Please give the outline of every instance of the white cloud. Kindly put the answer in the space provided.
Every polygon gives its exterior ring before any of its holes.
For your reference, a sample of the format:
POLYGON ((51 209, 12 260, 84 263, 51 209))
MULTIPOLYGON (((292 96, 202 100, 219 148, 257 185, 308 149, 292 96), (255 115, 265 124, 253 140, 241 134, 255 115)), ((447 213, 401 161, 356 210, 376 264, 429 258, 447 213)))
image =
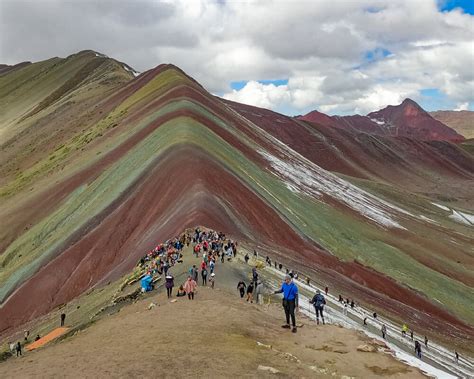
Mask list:
POLYGON ((176 64, 213 92, 248 103, 296 113, 313 108, 339 113, 367 112, 408 95, 417 99, 420 89, 436 88, 445 95, 449 104, 473 103, 474 67, 474 17, 458 10, 440 13, 435 0, 379 0, 337 1, 315 0, 310 2, 296 1, 237 1, 192 0, 167 1, 143 0, 117 2, 109 0, 98 2, 73 0, 66 2, 58 0, 26 1, 0 0, 0 63, 15 63, 20 61, 46 59, 53 56, 65 56, 83 49, 92 49, 124 61, 140 71, 168 62, 176 64), (288 79, 287 87, 266 85, 256 82, 265 79, 288 79), (242 80, 251 82, 240 91, 229 92, 229 83, 242 80), (368 60, 367 51, 375 51, 368 60))
POLYGON ((461 111, 470 109, 469 108, 469 103, 467 102, 463 103, 461 103, 457 105, 457 107, 453 110, 457 111, 461 111))
POLYGON ((287 85, 276 86, 273 84, 266 85, 255 81, 250 81, 239 91, 234 90, 223 97, 227 99, 238 102, 265 108, 273 108, 282 106, 291 102, 290 93, 287 85))

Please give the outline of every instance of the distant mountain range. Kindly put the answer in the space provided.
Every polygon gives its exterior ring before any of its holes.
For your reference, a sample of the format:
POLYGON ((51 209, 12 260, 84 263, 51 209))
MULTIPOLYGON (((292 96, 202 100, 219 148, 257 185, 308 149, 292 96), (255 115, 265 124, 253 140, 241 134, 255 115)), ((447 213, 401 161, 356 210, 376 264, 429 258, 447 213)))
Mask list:
POLYGON ((469 111, 465 110, 461 111, 452 111, 449 110, 445 111, 440 111, 430 112, 430 115, 434 118, 455 130, 462 135, 467 138, 474 138, 474 111, 469 111))
POLYGON ((298 116, 298 119, 306 121, 318 123, 322 125, 337 128, 362 132, 375 135, 398 137, 405 137, 417 140, 430 141, 443 141, 460 142, 464 140, 464 136, 442 122, 434 118, 413 100, 409 99, 405 99, 399 106, 389 106, 376 112, 372 112, 365 116, 358 115, 344 116, 329 116, 317 111, 313 111, 303 116, 298 116))

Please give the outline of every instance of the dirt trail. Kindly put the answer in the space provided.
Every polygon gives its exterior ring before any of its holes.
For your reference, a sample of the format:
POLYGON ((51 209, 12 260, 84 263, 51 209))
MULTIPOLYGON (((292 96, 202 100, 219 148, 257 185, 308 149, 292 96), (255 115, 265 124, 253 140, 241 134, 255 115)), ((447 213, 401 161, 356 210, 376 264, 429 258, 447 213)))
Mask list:
MULTIPOLYGON (((227 262, 219 263, 216 267, 216 289, 199 286, 195 301, 190 301, 185 298, 179 298, 173 303, 168 300, 162 289, 147 297, 121 309, 118 313, 105 317, 73 337, 47 347, 28 353, 21 359, 12 358, 0 365, 0 378, 55 377, 201 377, 267 377, 275 375, 270 370, 278 370, 277 375, 283 377, 307 377, 366 378, 386 376, 392 378, 424 378, 420 372, 397 361, 389 355, 378 352, 361 352, 356 349, 361 345, 372 346, 369 339, 361 334, 332 325, 318 326, 311 321, 300 316, 298 321, 305 325, 295 334, 281 328, 283 313, 279 304, 261 305, 249 304, 240 299, 234 286, 240 278, 246 279, 249 272, 242 270, 242 266, 227 262), (150 303, 157 304, 149 309, 150 303)), ((200 260, 188 256, 184 264, 173 268, 178 286, 185 275, 186 268, 200 260)))

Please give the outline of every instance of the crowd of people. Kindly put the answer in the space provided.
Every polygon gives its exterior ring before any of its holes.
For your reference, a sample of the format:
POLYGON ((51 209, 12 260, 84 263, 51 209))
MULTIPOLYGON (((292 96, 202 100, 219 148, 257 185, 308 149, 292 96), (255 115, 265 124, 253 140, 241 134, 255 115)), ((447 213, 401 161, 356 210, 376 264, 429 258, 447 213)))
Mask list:
MULTIPOLYGON (((225 234, 220 232, 201 230, 197 228, 192 232, 188 232, 158 245, 141 258, 138 265, 142 273, 142 291, 144 292, 154 289, 154 284, 158 279, 157 275, 165 275, 164 285, 168 298, 172 298, 175 285, 175 279, 171 271, 172 266, 183 262, 183 248, 192 244, 192 250, 196 258, 200 258, 200 266, 192 265, 187 272, 187 278, 179 287, 175 297, 183 297, 187 296, 189 300, 194 300, 200 276, 202 286, 209 286, 214 290, 216 278, 215 267, 218 260, 222 263, 236 257, 238 246, 237 242, 227 239, 225 234)), ((299 276, 298 272, 285 268, 285 275, 282 286, 272 294, 283 294, 282 303, 286 322, 281 328, 290 329, 293 333, 297 333, 296 313, 299 303, 299 290, 295 281, 299 276)), ((247 302, 251 303, 255 301, 261 305, 263 299, 264 287, 256 266, 251 269, 251 279, 246 283, 241 279, 237 284, 237 289, 242 300, 245 296, 247 302)), ((308 301, 313 305, 317 324, 325 324, 324 313, 327 298, 317 289, 315 295, 308 301)), ((354 309, 356 305, 354 300, 345 299, 339 294, 338 301, 343 305, 343 314, 347 316, 348 308, 354 309)), ((10 351, 18 356, 22 356, 22 344, 19 342, 15 344, 10 342, 10 351)), ((414 331, 404 323, 401 329, 402 338, 406 338, 408 333, 414 342, 414 331)), ((272 260, 266 255, 265 264, 276 269, 283 270, 283 264, 272 260)), ((422 345, 417 339, 414 343, 415 355, 421 359, 422 355, 422 345)), ((387 339, 387 330, 386 325, 382 323, 381 328, 382 339, 387 339)), ((66 314, 62 313, 60 326, 64 326, 66 314)), ((243 260, 248 264, 251 257, 246 253, 243 260)), ((257 262, 259 254, 255 249, 252 255, 257 262)), ((424 345, 428 348, 428 338, 424 336, 424 345)), ((310 286, 310 278, 306 276, 305 283, 310 286)), ((455 351, 455 361, 459 361, 459 354, 455 351)), ((363 325, 367 327, 367 316, 363 320, 363 325)), ((326 285, 324 292, 327 297, 329 289, 326 285)), ((372 316, 376 320, 378 314, 374 312, 372 316)), ((29 338, 25 331, 25 342, 29 338)), ((40 338, 38 334, 36 341, 40 338)))
POLYGON ((193 300, 197 289, 200 275, 202 285, 214 289, 216 280, 215 266, 219 259, 223 264, 225 260, 230 261, 237 253, 238 243, 226 238, 226 234, 219 232, 202 230, 198 227, 192 232, 182 234, 182 235, 157 246, 146 254, 140 261, 138 265, 144 272, 142 279, 142 291, 145 292, 153 289, 156 275, 165 275, 165 286, 168 298, 173 297, 173 289, 175 286, 175 279, 170 269, 177 263, 181 263, 183 256, 182 251, 185 245, 188 246, 192 244, 192 251, 196 258, 201 258, 200 266, 194 265, 188 269, 188 276, 185 282, 180 285, 176 297, 187 296, 189 300, 193 300))

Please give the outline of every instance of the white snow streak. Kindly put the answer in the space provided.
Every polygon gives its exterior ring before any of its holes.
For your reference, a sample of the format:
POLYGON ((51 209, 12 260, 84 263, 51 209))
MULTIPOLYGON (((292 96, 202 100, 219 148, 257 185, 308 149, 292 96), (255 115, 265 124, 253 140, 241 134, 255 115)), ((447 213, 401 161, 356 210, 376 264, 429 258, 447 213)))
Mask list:
POLYGON ((140 75, 140 73, 124 65, 123 68, 128 72, 132 73, 135 76, 133 77, 138 77, 136 76, 140 75))
POLYGON ((430 203, 432 204, 439 208, 444 210, 446 211, 450 211, 450 208, 446 207, 446 206, 435 203, 430 203))
POLYGON ((434 205, 439 208, 451 213, 448 217, 459 223, 470 226, 474 226, 474 215, 447 207, 436 203, 431 203, 434 205))
POLYGON ((451 210, 453 212, 449 217, 457 222, 470 226, 474 226, 474 215, 473 215, 463 212, 455 210, 451 210))
POLYGON ((379 125, 384 125, 386 124, 384 120, 374 119, 376 118, 370 118, 371 121, 374 122, 379 125))
MULTIPOLYGON (((324 194, 328 195, 343 203, 379 225, 386 227, 405 229, 391 216, 390 212, 395 211, 402 213, 409 214, 409 213, 378 198, 321 168, 315 164, 295 154, 292 158, 287 154, 288 161, 284 161, 278 157, 263 151, 259 152, 268 160, 279 175, 285 182, 288 189, 294 192, 300 193, 319 198, 324 194)), ((290 149, 288 146, 288 153, 290 149)))

